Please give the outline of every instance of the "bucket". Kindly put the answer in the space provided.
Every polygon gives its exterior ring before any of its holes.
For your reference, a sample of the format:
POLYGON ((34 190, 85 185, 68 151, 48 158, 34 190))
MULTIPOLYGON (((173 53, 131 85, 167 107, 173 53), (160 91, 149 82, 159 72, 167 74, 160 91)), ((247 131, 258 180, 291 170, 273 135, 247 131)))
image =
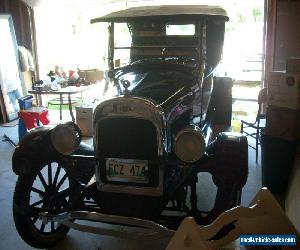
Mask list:
POLYGON ((241 121, 237 120, 231 120, 231 126, 232 132, 240 132, 241 130, 241 121))

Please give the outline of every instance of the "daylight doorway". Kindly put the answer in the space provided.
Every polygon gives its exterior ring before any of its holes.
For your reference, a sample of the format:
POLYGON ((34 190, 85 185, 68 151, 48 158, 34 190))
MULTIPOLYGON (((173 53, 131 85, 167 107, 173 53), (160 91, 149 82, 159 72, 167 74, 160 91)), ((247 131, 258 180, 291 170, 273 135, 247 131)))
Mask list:
POLYGON ((258 106, 257 101, 258 93, 263 85, 262 81, 263 77, 264 45, 264 0, 249 1, 245 0, 240 1, 231 0, 222 6, 227 10, 230 20, 226 26, 226 33, 225 37, 223 59, 218 68, 218 74, 221 76, 227 76, 232 78, 234 82, 232 92, 233 99, 232 114, 232 126, 235 131, 240 131, 240 119, 246 119, 254 122, 257 112, 258 106))

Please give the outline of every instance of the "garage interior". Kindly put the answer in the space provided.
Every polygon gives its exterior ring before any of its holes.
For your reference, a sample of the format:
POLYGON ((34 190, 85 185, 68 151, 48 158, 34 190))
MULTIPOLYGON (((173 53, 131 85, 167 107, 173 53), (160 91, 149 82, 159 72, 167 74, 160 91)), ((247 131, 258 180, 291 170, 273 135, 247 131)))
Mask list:
MULTIPOLYGON (((93 112, 96 104, 104 100, 104 94, 109 94, 107 90, 108 69, 107 62, 109 56, 106 51, 108 46, 107 27, 101 23, 91 25, 90 20, 122 9, 139 6, 180 5, 180 1, 174 0, 157 1, 98 0, 77 1, 65 0, 0 0, 0 20, 8 20, 9 28, 13 24, 12 44, 0 49, 3 58, 0 62, 0 80, 1 86, 0 105, 0 197, 2 212, 0 223, 0 249, 36 249, 26 244, 19 236, 15 226, 12 211, 13 198, 17 176, 12 169, 12 159, 16 144, 24 137, 28 130, 42 125, 35 122, 28 127, 25 114, 21 114, 4 90, 5 63, 13 61, 17 77, 12 80, 18 85, 21 101, 19 105, 33 105, 39 114, 46 114, 44 125, 56 125, 63 121, 76 121, 83 133, 83 142, 93 146, 93 112), (67 81, 46 86, 48 93, 40 95, 37 92, 43 82, 51 83, 53 78, 58 77, 67 81), (73 84, 64 96, 55 92, 68 82, 73 84), (13 51, 18 48, 17 58, 13 51), (11 55, 7 48, 13 50, 11 55)), ((299 33, 300 21, 300 2, 295 0, 271 0, 241 1, 233 0, 197 1, 189 0, 184 5, 202 4, 219 5, 226 10, 230 20, 226 24, 223 58, 213 74, 223 79, 223 84, 230 86, 230 124, 215 124, 212 132, 213 136, 222 131, 242 132, 248 138, 248 179, 242 191, 241 206, 248 206, 261 188, 266 187, 270 190, 294 227, 300 232, 300 155, 299 144, 300 132, 300 37, 299 33), (256 119, 261 120, 259 130, 257 127, 256 119), (266 94, 261 101, 263 90, 266 94)), ((129 240, 77 231, 71 229, 66 238, 50 249, 166 249, 170 238, 149 242, 138 240, 129 240)), ((198 197, 197 204, 200 209, 206 211, 212 209, 217 191, 210 173, 199 173, 197 187, 198 197)), ((126 66, 127 52, 116 53, 114 63, 116 67, 126 66)), ((129 40, 125 27, 115 27, 122 36, 119 42, 124 47, 129 40)), ((237 243, 221 249, 247 249, 237 243)), ((118 225, 119 230, 128 230, 118 225)), ((104 225, 108 230, 112 226, 104 225)), ((225 106, 223 111, 229 113, 225 106)))

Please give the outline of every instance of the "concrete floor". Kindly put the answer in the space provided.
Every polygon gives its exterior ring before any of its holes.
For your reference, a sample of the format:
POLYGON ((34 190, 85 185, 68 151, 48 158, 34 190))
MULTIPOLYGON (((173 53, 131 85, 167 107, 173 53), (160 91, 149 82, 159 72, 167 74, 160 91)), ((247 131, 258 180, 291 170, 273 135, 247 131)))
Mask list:
MULTIPOLYGON (((14 149, 9 143, 0 141, 0 202, 1 206, 0 225, 0 249, 33 249, 24 242, 22 240, 17 233, 14 224, 12 214, 12 198, 17 177, 13 172, 11 168, 11 159, 14 149)), ((65 249, 116 250, 114 249, 126 250, 145 249, 143 250, 163 249, 166 247, 168 240, 151 242, 141 242, 117 239, 113 237, 101 236, 70 230, 70 231, 66 239, 53 249, 65 249)), ((249 175, 247 183, 243 189, 242 202, 243 205, 248 205, 249 203, 261 186, 261 165, 255 163, 254 149, 249 149, 249 175)), ((209 175, 205 174, 201 174, 199 177, 199 183, 198 188, 199 198, 198 202, 200 209, 204 210, 209 208, 213 205, 214 193, 215 188, 209 175)), ((17 136, 17 126, 13 127, 0 127, 0 139, 4 133, 5 133, 11 137, 14 141, 18 141, 17 136)))

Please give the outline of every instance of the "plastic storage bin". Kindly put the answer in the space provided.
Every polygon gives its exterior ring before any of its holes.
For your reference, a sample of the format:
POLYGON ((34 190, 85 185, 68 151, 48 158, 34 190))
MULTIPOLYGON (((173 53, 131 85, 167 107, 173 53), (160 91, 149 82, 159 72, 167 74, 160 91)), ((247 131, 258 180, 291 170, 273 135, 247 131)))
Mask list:
POLYGON ((24 137, 27 132, 27 131, 40 126, 49 124, 48 114, 48 110, 46 108, 40 107, 35 107, 29 110, 25 110, 18 112, 19 120, 19 140, 20 140, 24 137))
POLYGON ((18 99, 20 109, 23 110, 24 110, 28 109, 32 107, 33 100, 33 96, 31 95, 27 95, 18 99))

